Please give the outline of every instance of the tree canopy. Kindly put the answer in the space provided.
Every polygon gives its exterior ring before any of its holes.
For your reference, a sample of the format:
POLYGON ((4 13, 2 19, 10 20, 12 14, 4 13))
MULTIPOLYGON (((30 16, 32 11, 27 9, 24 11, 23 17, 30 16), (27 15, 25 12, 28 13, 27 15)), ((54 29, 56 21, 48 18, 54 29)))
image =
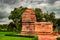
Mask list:
POLYGON ((38 22, 44 21, 43 20, 43 14, 41 9, 37 8, 35 8, 35 13, 37 21, 38 22))
POLYGON ((8 18, 11 20, 13 20, 13 22, 17 28, 21 27, 22 25, 22 13, 26 10, 24 9, 28 9, 26 7, 22 7, 22 6, 18 8, 14 8, 13 12, 12 10, 8 18))

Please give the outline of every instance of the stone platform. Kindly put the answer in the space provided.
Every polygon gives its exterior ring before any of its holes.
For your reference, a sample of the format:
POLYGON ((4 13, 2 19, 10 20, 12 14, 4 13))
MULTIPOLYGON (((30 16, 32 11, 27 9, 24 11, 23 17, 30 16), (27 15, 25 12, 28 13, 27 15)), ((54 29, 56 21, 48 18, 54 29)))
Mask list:
POLYGON ((53 23, 51 22, 37 22, 36 20, 35 11, 32 9, 26 9, 24 13, 22 15, 22 30, 21 34, 28 35, 26 34, 34 35, 38 36, 38 40, 56 40, 57 36, 51 33, 53 33, 53 23))
POLYGON ((57 37, 58 36, 47 35, 39 35, 38 38, 38 40, 58 40, 56 39, 57 37))

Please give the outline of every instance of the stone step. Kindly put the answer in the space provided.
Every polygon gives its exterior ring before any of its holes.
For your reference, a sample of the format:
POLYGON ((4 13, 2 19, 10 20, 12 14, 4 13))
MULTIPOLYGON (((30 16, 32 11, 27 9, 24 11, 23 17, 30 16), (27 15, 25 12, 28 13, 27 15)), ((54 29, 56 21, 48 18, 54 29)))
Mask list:
POLYGON ((56 38, 52 37, 51 38, 48 36, 48 37, 38 37, 38 40, 58 40, 56 38), (49 38, 48 38, 49 37, 49 38))

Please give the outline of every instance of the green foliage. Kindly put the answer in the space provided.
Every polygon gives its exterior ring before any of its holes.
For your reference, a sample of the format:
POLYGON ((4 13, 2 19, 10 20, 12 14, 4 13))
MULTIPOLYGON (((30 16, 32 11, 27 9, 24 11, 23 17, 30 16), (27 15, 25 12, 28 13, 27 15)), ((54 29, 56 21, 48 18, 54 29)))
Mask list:
POLYGON ((32 39, 34 40, 38 40, 38 36, 36 36, 32 39))
POLYGON ((2 24, 4 25, 0 25, 0 30, 7 30, 8 26, 8 24, 2 24))
POLYGON ((41 9, 37 8, 35 8, 35 13, 37 21, 38 22, 44 21, 43 20, 43 14, 41 9))
POLYGON ((48 12, 44 14, 45 21, 48 22, 52 22, 54 26, 55 24, 56 26, 57 20, 55 17, 55 13, 54 12, 48 13, 48 12))
POLYGON ((0 25, 0 31, 2 29, 2 25, 0 25))
POLYGON ((10 22, 9 26, 8 24, 8 30, 10 31, 11 30, 12 31, 16 29, 17 29, 14 23, 13 22, 10 22))
POLYGON ((53 22, 53 21, 55 18, 55 13, 54 12, 50 13, 48 13, 48 12, 44 14, 44 18, 47 20, 44 21, 48 21, 53 22))
POLYGON ((45 13, 44 16, 46 22, 50 21, 50 18, 49 13, 45 13))
POLYGON ((26 7, 22 7, 22 6, 18 8, 14 8, 13 12, 12 10, 8 18, 11 20, 13 20, 14 25, 21 30, 20 27, 21 29, 22 23, 22 13, 26 10, 24 9, 28 9, 26 7))
POLYGON ((60 38, 57 38, 57 40, 60 40, 60 38))
POLYGON ((22 14, 25 10, 27 8, 20 7, 18 8, 14 8, 13 12, 12 10, 10 16, 8 18, 13 20, 14 21, 21 21, 22 14))
POLYGON ((56 13, 52 12, 50 14, 50 21, 53 22, 54 25, 56 25, 57 19, 56 21, 55 14, 56 13))
POLYGON ((56 25, 57 19, 55 17, 55 13, 54 12, 48 13, 48 12, 43 14, 42 10, 38 8, 35 8, 35 13, 37 21, 38 22, 43 22, 43 21, 47 22, 51 22, 55 25, 56 25))
POLYGON ((58 20, 57 18, 57 23, 59 27, 60 25, 60 17, 58 20))

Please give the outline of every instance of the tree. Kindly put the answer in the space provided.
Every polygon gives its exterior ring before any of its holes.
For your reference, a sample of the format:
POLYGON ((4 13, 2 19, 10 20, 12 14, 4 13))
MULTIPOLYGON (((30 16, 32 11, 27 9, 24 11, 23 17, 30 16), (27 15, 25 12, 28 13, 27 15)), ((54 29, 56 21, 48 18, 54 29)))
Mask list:
POLYGON ((3 24, 2 27, 4 30, 7 30, 8 26, 8 24, 3 24))
POLYGON ((43 14, 41 9, 37 8, 35 8, 35 13, 37 21, 38 22, 44 21, 43 20, 43 14))
POLYGON ((50 21, 53 22, 53 25, 56 25, 57 19, 56 21, 55 14, 56 13, 52 12, 50 14, 50 21))
POLYGON ((15 22, 16 21, 20 21, 21 19, 22 14, 25 10, 27 8, 20 7, 18 8, 14 8, 13 12, 12 10, 8 18, 13 20, 15 22))
POLYGON ((44 12, 44 17, 46 22, 49 22, 47 21, 54 23, 52 24, 56 25, 57 19, 56 21, 55 14, 54 12, 48 13, 49 12, 45 13, 44 12))
POLYGON ((59 27, 60 25, 60 17, 58 20, 57 18, 57 22, 56 25, 57 23, 59 27))
POLYGON ((13 22, 10 22, 9 26, 8 24, 8 30, 14 31, 12 30, 16 29, 16 27, 14 23, 13 22))
POLYGON ((50 16, 48 12, 46 13, 44 13, 44 17, 46 22, 50 21, 50 16))
POLYGON ((22 29, 20 28, 22 25, 22 13, 26 10, 24 9, 28 9, 26 7, 22 7, 22 6, 18 8, 14 8, 13 12, 12 10, 8 18, 11 20, 13 20, 13 21, 17 28, 22 29))
POLYGON ((0 25, 0 31, 2 29, 2 25, 0 25))

